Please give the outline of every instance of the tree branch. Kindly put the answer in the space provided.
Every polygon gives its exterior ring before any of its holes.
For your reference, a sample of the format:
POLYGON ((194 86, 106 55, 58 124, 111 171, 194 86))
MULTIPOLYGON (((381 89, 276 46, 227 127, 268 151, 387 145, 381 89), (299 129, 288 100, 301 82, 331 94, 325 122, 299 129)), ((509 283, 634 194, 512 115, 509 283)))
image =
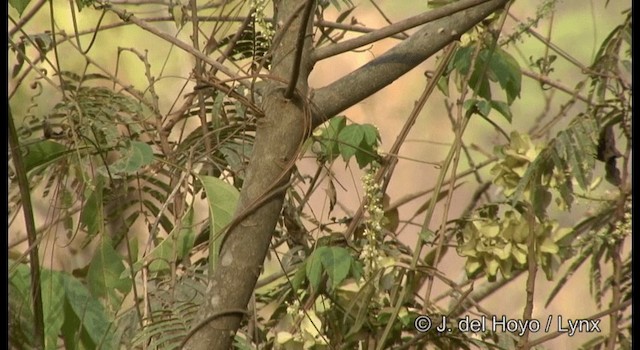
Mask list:
POLYGON ((350 40, 347 40, 333 45, 317 49, 312 56, 314 62, 334 56, 375 42, 380 40, 435 20, 450 16, 454 14, 474 6, 489 1, 487 0, 467 0, 465 1, 458 1, 446 6, 441 7, 401 21, 375 31, 350 40))
POLYGON ((230 69, 209 57, 202 52, 197 50, 193 47, 177 38, 165 33, 150 25, 145 21, 138 18, 131 13, 114 7, 109 7, 108 10, 113 12, 119 16, 124 22, 131 22, 135 24, 139 27, 155 35, 185 51, 200 59, 220 71, 224 73, 231 78, 236 80, 241 84, 250 89, 250 84, 243 80, 238 78, 230 69))
POLYGON ((308 23, 309 23, 314 3, 314 0, 307 0, 302 17, 303 24, 300 28, 298 32, 294 64, 289 83, 284 95, 285 99, 290 99, 293 97, 299 76, 300 72, 300 65, 302 60, 302 56, 304 47, 304 41, 308 31, 308 23))
MULTIPOLYGON (((491 0, 444 18, 440 18, 427 24, 419 31, 381 56, 371 61, 355 71, 327 86, 315 91, 312 106, 314 127, 320 124, 338 113, 352 106, 388 85, 424 61, 474 26, 486 17, 506 4, 508 0, 491 0)), ((477 2, 477 0, 470 0, 470 2, 477 2)))
POLYGON ((251 298, 268 251, 273 233, 283 205, 284 192, 275 190, 287 184, 298 153, 310 128, 310 114, 306 99, 300 97, 307 95, 307 79, 310 73, 309 56, 311 49, 311 23, 299 15, 289 24, 285 23, 293 16, 300 4, 298 0, 275 0, 276 29, 281 35, 277 45, 273 45, 273 62, 270 79, 263 95, 264 117, 258 120, 252 156, 232 223, 225 234, 217 261, 210 261, 214 270, 209 279, 206 298, 207 306, 203 320, 184 345, 184 349, 213 350, 226 350, 231 348, 233 338, 243 319, 243 314, 237 312, 216 316, 223 310, 244 310, 251 298), (301 95, 291 99, 284 98, 286 86, 282 81, 287 81, 297 61, 300 72, 295 90, 301 95), (301 59, 296 59, 295 54, 299 42, 297 34, 305 30, 301 59))

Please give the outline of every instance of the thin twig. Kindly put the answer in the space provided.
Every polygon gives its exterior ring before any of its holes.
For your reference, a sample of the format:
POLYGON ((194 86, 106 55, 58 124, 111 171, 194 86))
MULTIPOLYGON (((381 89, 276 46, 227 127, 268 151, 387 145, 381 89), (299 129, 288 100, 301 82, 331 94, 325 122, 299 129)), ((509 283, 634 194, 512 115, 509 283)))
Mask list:
MULTIPOLYGON (((391 155, 398 154, 402 145, 406 140, 410 131, 431 94, 434 90, 439 78, 443 73, 454 51, 455 43, 446 49, 443 58, 432 79, 429 81, 415 105, 412 111, 386 157, 385 158, 382 165, 374 177, 376 184, 385 179, 381 189, 384 194, 398 159, 391 155)), ((349 227, 345 232, 345 237, 349 238, 355 231, 364 212, 365 201, 363 200, 360 206, 353 217, 349 227)))
MULTIPOLYGON (((528 246, 527 263, 526 300, 525 306, 523 312, 523 320, 530 320, 532 317, 534 304, 535 282, 538 269, 536 258, 537 252, 536 233, 536 221, 533 206, 529 203, 525 203, 527 209, 524 214, 528 223, 529 229, 527 241, 528 246)), ((526 350, 530 349, 530 345, 528 343, 530 333, 530 329, 527 327, 524 333, 520 338, 517 345, 517 349, 526 350)))
POLYGON ((189 53, 207 63, 232 78, 237 80, 241 84, 250 89, 250 84, 239 78, 225 66, 221 64, 197 50, 190 45, 166 33, 162 32, 156 28, 150 25, 145 21, 140 19, 131 13, 114 7, 110 7, 109 10, 115 13, 124 21, 132 22, 141 28, 151 33, 176 46, 186 52, 189 53))
MULTIPOLYGON (((437 82, 444 72, 457 47, 457 43, 451 43, 445 50, 441 61, 433 77, 428 83, 419 100, 416 104, 413 112, 397 139, 392 148, 392 153, 398 153, 400 146, 405 140, 419 113, 435 88, 437 82)), ((395 303, 391 316, 380 338, 378 349, 381 350, 394 324, 409 288, 404 288, 401 292, 399 297, 395 303)), ((411 269, 415 269, 417 265, 417 259, 421 245, 414 253, 411 265, 411 269)), ((440 190, 436 185, 435 189, 436 197, 440 190)), ((434 196, 431 207, 437 202, 434 196)), ((391 163, 390 169, 393 170, 395 164, 391 163)), ((444 179, 441 175, 440 182, 441 186, 444 179)), ((440 174, 444 174, 447 170, 442 170, 440 174)), ((422 242, 422 240, 417 241, 422 242)))
MULTIPOLYGON (((40 0, 34 4, 30 11, 25 14, 21 18, 16 24, 15 22, 15 26, 9 30, 9 37, 12 37, 16 32, 21 30, 24 25, 39 11, 41 7, 45 4, 46 0, 40 0)), ((8 17, 11 19, 11 16, 8 17)))
MULTIPOLYGON (((388 18, 384 12, 375 1, 376 0, 370 0, 370 1, 374 7, 375 7, 378 12, 384 19, 389 25, 393 24, 393 22, 388 18)), ((403 32, 401 33, 399 33, 403 40, 409 37, 409 35, 403 32)))
MULTIPOLYGON (((632 301, 631 299, 616 306, 595 314, 594 314, 582 319, 594 320, 598 319, 602 317, 606 316, 624 309, 631 305, 632 301)), ((548 334, 532 341, 526 344, 531 348, 563 335, 567 334, 566 330, 561 330, 554 333, 548 334)))

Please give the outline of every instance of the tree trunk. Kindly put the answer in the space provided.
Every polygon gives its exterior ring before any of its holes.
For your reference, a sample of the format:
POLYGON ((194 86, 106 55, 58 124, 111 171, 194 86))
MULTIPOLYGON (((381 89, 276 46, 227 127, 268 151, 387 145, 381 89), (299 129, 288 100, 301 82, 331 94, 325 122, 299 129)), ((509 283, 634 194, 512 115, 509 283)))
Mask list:
POLYGON ((275 189, 284 187, 290 178, 291 166, 310 129, 386 86, 437 52, 490 14, 505 5, 508 0, 489 0, 478 5, 479 0, 461 0, 446 7, 463 6, 464 10, 430 22, 410 38, 347 76, 315 92, 314 97, 309 101, 307 79, 312 67, 311 19, 303 18, 307 1, 293 0, 275 0, 276 33, 274 42, 271 75, 263 100, 264 116, 258 123, 252 157, 241 193, 235 216, 242 216, 238 224, 231 228, 227 234, 207 290, 208 305, 205 320, 186 342, 184 349, 203 349, 226 350, 231 348, 233 338, 245 314, 246 307, 251 297, 271 241, 271 237, 282 208, 284 192, 280 192, 264 201, 259 200, 275 189), (300 63, 296 64, 298 37, 304 23, 307 23, 300 63), (287 83, 299 67, 294 97, 286 99, 287 83))
MULTIPOLYGON (((288 86, 282 82, 289 82, 294 68, 298 37, 301 30, 311 34, 311 26, 300 28, 306 22, 300 5, 306 3, 298 0, 276 1, 276 40, 280 44, 273 48, 273 55, 270 80, 263 98, 264 117, 258 120, 255 140, 251 160, 240 196, 235 216, 240 215, 274 189, 281 188, 289 181, 293 162, 310 128, 310 114, 305 106, 308 87, 307 80, 310 70, 311 35, 305 35, 295 93, 289 100, 284 96, 288 86), (291 23, 290 16, 297 16, 291 23)), ((206 311, 210 322, 194 333, 185 345, 184 349, 229 349, 245 314, 238 311, 245 309, 251 297, 269 247, 271 238, 283 204, 284 191, 280 191, 255 208, 227 233, 213 275, 210 279, 207 298, 210 309, 206 311)))

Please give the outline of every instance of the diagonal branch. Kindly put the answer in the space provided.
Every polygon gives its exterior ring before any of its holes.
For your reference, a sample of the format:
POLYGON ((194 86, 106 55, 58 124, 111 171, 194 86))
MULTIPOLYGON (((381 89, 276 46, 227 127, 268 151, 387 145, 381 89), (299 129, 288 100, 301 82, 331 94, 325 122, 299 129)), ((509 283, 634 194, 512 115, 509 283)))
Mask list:
POLYGON ((159 37, 185 51, 191 54, 197 58, 207 63, 216 69, 224 73, 231 78, 238 80, 238 82, 248 88, 251 88, 250 84, 243 80, 238 78, 230 69, 186 43, 177 38, 165 33, 150 25, 144 20, 138 18, 132 13, 111 6, 107 9, 113 12, 119 16, 124 21, 134 23, 139 27, 159 37))
POLYGON ((486 17, 506 4, 508 0, 491 0, 452 15, 428 23, 419 31, 381 56, 371 61, 360 68, 325 87, 319 89, 315 91, 312 105, 314 126, 321 124, 338 113, 352 106, 388 85, 436 53, 451 42, 458 39, 462 33, 466 32, 486 17))
POLYGON ((284 96, 287 99, 291 99, 293 96, 296 87, 300 72, 300 65, 302 61, 302 57, 304 46, 304 42, 307 32, 308 24, 310 20, 312 10, 314 7, 314 0, 307 0, 302 17, 303 22, 298 33, 295 56, 295 59, 293 65, 293 69, 287 90, 285 91, 284 96))
POLYGON ((471 7, 487 2, 489 0, 467 0, 463 1, 458 1, 446 6, 441 7, 401 21, 364 35, 329 46, 316 49, 312 56, 314 62, 328 58, 378 41, 412 28, 446 17, 465 10, 471 7))

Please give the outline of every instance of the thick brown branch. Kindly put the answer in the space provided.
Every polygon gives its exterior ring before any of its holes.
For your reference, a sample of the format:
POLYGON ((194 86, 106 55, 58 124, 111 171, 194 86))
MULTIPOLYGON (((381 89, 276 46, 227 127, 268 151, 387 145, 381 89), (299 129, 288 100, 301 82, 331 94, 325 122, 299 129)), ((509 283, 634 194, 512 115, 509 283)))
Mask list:
POLYGON ((441 7, 404 20, 356 38, 338 43, 333 45, 317 49, 312 56, 314 61, 318 61, 324 59, 373 43, 404 31, 451 15, 487 1, 488 0, 468 0, 464 1, 458 1, 446 6, 441 7))
POLYGON ((388 51, 384 54, 351 73, 331 84, 315 91, 313 103, 313 118, 314 126, 318 125, 342 111, 352 106, 388 85, 424 61, 454 40, 458 39, 461 34, 469 30, 483 19, 506 4, 507 0, 491 0, 450 16, 433 21, 427 24, 420 30, 409 38, 388 51))

